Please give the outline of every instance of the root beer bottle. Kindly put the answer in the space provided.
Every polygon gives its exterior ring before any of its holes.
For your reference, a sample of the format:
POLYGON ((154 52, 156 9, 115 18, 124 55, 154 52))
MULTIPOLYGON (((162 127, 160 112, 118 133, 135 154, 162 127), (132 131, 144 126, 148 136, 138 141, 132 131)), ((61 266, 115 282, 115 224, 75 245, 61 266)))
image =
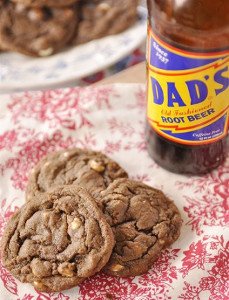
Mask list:
POLYGON ((208 172, 222 163, 228 152, 229 94, 229 0, 147 0, 149 15, 147 57, 148 76, 147 93, 147 113, 146 140, 149 153, 158 164, 171 171, 181 173, 199 174, 208 172))

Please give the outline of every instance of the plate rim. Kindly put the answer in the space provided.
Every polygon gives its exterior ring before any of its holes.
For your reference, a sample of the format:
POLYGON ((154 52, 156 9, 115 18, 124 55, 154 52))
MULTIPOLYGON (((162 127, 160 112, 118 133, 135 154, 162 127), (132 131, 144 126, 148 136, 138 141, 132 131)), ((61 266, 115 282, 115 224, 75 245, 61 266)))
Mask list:
MULTIPOLYGON (((143 43, 146 38, 147 30, 145 30, 141 36, 126 49, 126 51, 122 51, 122 53, 118 55, 118 57, 114 55, 108 62, 106 61, 91 68, 90 72, 87 70, 83 71, 79 74, 74 74, 68 75, 66 71, 65 77, 55 78, 53 80, 49 80, 43 79, 43 81, 38 81, 34 83, 34 81, 30 81, 23 85, 23 80, 9 82, 9 80, 4 83, 4 79, 0 85, 0 92, 20 91, 28 89, 41 89, 54 86, 60 84, 69 83, 74 81, 77 85, 77 81, 83 78, 94 74, 111 66, 117 62, 121 60, 143 43)), ((138 12, 140 16, 146 20, 147 16, 147 9, 142 6, 138 6, 138 12)), ((105 39, 109 40, 112 36, 112 35, 99 39, 97 41, 105 40, 105 39)), ((118 36, 126 33, 126 32, 132 28, 130 26, 129 28, 117 35, 118 36)), ((69 47, 62 50, 65 51, 70 48, 69 47)), ((141 24, 139 20, 139 27, 141 24)), ((93 43, 94 41, 88 42, 93 43)))

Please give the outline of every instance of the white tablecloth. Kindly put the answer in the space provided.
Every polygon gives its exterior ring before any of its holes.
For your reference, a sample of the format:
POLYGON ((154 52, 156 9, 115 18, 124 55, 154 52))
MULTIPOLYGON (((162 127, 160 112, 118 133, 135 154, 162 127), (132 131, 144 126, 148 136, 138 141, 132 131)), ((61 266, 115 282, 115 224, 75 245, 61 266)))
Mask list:
POLYGON ((164 250, 149 272, 143 276, 127 278, 117 278, 103 274, 99 274, 87 280, 78 287, 55 294, 47 294, 36 291, 30 284, 23 284, 14 278, 0 265, 0 299, 5 300, 87 300, 117 299, 128 300, 180 299, 191 300, 198 299, 225 300, 229 298, 229 159, 215 171, 207 175, 190 177, 173 174, 159 167, 149 156, 146 150, 144 141, 145 105, 144 85, 118 85, 113 86, 64 89, 58 90, 31 92, 1 96, 0 123, 0 234, 2 235, 6 222, 15 210, 24 203, 24 192, 28 177, 29 170, 47 153, 63 148, 76 147, 88 148, 101 151, 117 161, 129 173, 130 177, 160 189, 174 201, 180 210, 183 220, 183 224, 180 238, 168 249, 164 250))

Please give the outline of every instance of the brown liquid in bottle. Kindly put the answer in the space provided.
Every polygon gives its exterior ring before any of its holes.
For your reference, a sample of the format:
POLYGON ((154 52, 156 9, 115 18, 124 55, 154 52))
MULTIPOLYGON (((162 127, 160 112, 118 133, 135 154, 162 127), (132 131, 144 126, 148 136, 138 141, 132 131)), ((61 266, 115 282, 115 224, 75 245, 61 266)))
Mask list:
MULTIPOLYGON (((147 0, 149 19, 149 24, 155 34, 163 41, 168 44, 177 48, 189 51, 210 52, 216 52, 229 49, 229 0, 147 0)), ((173 172, 196 174, 205 173, 215 168, 223 162, 228 152, 228 135, 214 142, 208 144, 196 145, 187 145, 175 142, 164 137, 153 129, 151 125, 147 121, 146 128, 146 138, 147 148, 152 158, 161 166, 173 172)))

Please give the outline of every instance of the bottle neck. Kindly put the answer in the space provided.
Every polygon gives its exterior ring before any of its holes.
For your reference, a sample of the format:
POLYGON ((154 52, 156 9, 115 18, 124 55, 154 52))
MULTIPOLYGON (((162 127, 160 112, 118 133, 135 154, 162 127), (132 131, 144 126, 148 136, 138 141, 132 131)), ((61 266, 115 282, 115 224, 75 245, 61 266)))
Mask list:
POLYGON ((229 1, 217 0, 218 1, 206 0, 199 1, 193 0, 148 0, 147 2, 149 14, 149 21, 151 26, 158 36, 168 42, 182 48, 193 48, 198 51, 216 51, 229 49, 229 1))

